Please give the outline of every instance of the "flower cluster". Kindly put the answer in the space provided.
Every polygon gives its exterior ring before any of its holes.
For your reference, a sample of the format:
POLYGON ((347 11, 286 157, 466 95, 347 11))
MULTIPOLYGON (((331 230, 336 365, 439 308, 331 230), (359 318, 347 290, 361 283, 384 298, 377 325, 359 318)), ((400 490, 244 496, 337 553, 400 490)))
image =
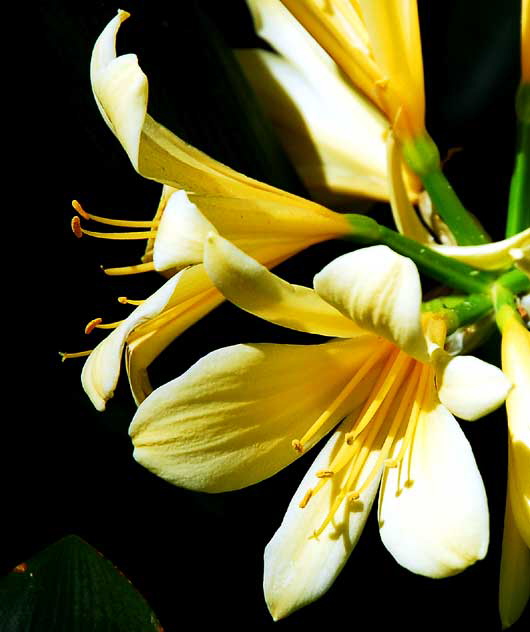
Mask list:
MULTIPOLYGON (((91 84, 99 110, 139 174, 164 186, 154 219, 137 223, 91 215, 75 202, 74 234, 147 241, 142 262, 105 271, 111 275, 155 271, 164 279, 157 291, 136 306, 89 354, 82 372, 83 387, 97 409, 103 410, 116 389, 123 354, 133 397, 138 407, 129 429, 136 461, 174 485, 206 493, 240 489, 270 477, 327 438, 289 505, 285 518, 265 550, 264 592, 271 615, 278 620, 318 598, 331 586, 357 542, 377 495, 377 515, 382 542, 399 564, 417 574, 438 579, 458 573, 486 555, 490 536, 486 492, 470 445, 456 419, 476 420, 506 403, 509 437, 508 489, 500 582, 500 615, 505 628, 521 616, 530 591, 530 334, 527 328, 530 290, 529 145, 528 2, 522 2, 522 79, 518 97, 523 165, 515 164, 506 239, 493 243, 464 207, 442 173, 437 147, 426 131, 422 57, 416 0, 248 0, 256 31, 273 49, 237 51, 237 57, 312 198, 306 199, 243 175, 184 142, 148 115, 148 82, 134 54, 116 55, 115 39, 127 13, 120 10, 97 39, 91 61, 91 84), (174 380, 153 389, 147 368, 169 343, 226 299, 247 312, 278 326, 319 336, 318 345, 241 344, 212 351, 174 380), (315 275, 312 288, 291 284, 269 270, 313 244, 338 238, 362 246, 331 261, 315 275), (396 231, 368 217, 329 209, 338 198, 381 200, 391 204, 396 231), (502 334, 502 369, 467 353, 495 319, 502 334), (437 298, 424 302, 420 272, 444 284, 437 298), (89 221, 115 226, 123 232, 101 233, 85 228, 89 221)), ((87 330, 106 327, 98 318, 87 330)))

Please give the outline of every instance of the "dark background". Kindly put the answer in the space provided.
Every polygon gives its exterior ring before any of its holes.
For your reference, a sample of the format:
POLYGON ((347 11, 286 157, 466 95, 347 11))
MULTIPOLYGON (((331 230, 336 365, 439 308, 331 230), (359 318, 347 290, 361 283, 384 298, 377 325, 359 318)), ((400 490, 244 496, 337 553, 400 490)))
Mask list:
MULTIPOLYGON (((5 396, 4 482, 7 498, 0 553, 4 572, 68 533, 78 534, 117 565, 148 600, 166 631, 226 623, 247 629, 272 625, 261 591, 262 554, 312 456, 304 458, 272 479, 243 491, 211 496, 180 490, 156 478, 133 461, 126 429, 135 409, 124 378, 104 414, 95 411, 82 391, 79 378, 82 361, 60 362, 58 351, 76 351, 96 344, 82 334, 85 323, 97 315, 109 322, 126 314, 116 296, 144 297, 160 283, 156 277, 110 279, 98 267, 134 263, 142 247, 84 239, 78 242, 70 232, 71 200, 76 197, 95 214, 138 219, 151 217, 158 201, 159 185, 141 179, 100 117, 90 90, 89 63, 92 44, 119 6, 108 1, 47 1, 24 10, 35 32, 26 30, 7 63, 20 65, 21 90, 12 91, 15 115, 7 121, 6 134, 17 137, 11 160, 13 171, 4 184, 16 196, 6 212, 15 225, 5 242, 10 262, 6 265, 5 396)), ((429 130, 443 153, 456 146, 463 149, 448 162, 446 172, 466 205, 479 216, 494 237, 502 237, 514 138, 513 98, 518 79, 518 1, 420 2, 429 130)), ((457 577, 436 581, 412 575, 394 562, 379 540, 374 510, 356 550, 332 589, 319 601, 274 626, 339 623, 354 628, 425 630, 437 625, 454 629, 498 630, 497 584, 505 489, 505 421, 502 413, 463 427, 474 447, 489 495, 492 537, 488 557, 457 577)), ((279 175, 269 168, 259 144, 247 141, 249 120, 235 116, 231 90, 218 84, 219 62, 209 50, 197 26, 197 6, 215 22, 230 45, 253 45, 244 2, 129 2, 120 7, 133 13, 120 32, 118 52, 136 52, 150 81, 149 111, 154 117, 212 155, 245 172, 273 183, 279 175)), ((303 335, 282 332, 224 305, 184 334, 152 368, 155 385, 177 376, 205 353, 224 345, 248 341, 303 341, 303 335)), ((291 280, 308 283, 319 267, 344 249, 330 244, 313 248, 279 270, 291 280)), ((529 629, 527 617, 512 629, 529 629)))

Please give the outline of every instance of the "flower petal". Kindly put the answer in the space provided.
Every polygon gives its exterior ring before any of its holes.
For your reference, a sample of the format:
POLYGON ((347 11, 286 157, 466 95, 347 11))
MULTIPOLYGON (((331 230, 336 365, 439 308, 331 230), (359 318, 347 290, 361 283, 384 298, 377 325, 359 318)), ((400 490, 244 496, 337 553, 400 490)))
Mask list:
POLYGON ((379 504, 380 535, 385 546, 400 564, 413 572, 434 578, 448 576, 458 573, 485 555, 489 541, 488 509, 484 487, 469 444, 458 424, 450 412, 437 401, 433 386, 422 404, 422 410, 412 443, 399 467, 388 469, 383 476, 379 504))
MULTIPOLYGON (((359 539, 378 489, 380 477, 376 476, 354 505, 347 498, 340 504, 333 519, 318 537, 313 537, 314 532, 323 524, 334 502, 337 491, 349 472, 347 467, 342 474, 338 474, 313 496, 304 508, 298 507, 307 491, 316 485, 316 472, 328 469, 339 447, 344 444, 346 428, 340 427, 331 437, 310 468, 291 501, 281 525, 265 549, 264 562, 264 591, 267 604, 273 618, 278 620, 321 597, 332 585, 359 539)), ((367 459, 365 468, 371 469, 377 457, 376 452, 367 459)))
POLYGON ((160 219, 154 244, 153 259, 156 271, 162 271, 176 267, 183 267, 190 264, 201 263, 203 258, 204 242, 208 233, 212 231, 216 232, 215 228, 189 199, 185 192, 181 190, 173 193, 169 198, 160 219))
POLYGON ((530 333, 516 317, 506 319, 502 332, 502 368, 512 381, 514 386, 507 398, 506 404, 508 417, 509 451, 509 473, 508 484, 513 514, 518 529, 527 546, 530 548, 530 390, 530 333))
POLYGON ((430 247, 444 255, 485 270, 496 270, 511 266, 515 262, 524 268, 525 260, 528 263, 530 259, 530 227, 528 229, 501 241, 475 246, 457 246, 439 245, 431 244, 430 247))
POLYGON ((421 287, 418 271, 412 261, 394 252, 386 246, 378 245, 342 255, 323 268, 314 278, 314 286, 317 293, 326 301, 351 319, 362 328, 384 337, 395 344, 410 355, 422 361, 427 361, 427 349, 420 321, 421 297, 421 287))
POLYGON ((530 550, 522 538, 515 524, 509 497, 508 495, 507 501, 504 525, 499 590, 499 610, 503 629, 510 627, 520 618, 530 597, 530 550))
MULTIPOLYGON (((135 447, 134 456, 138 462, 171 483, 192 489, 215 492, 242 488, 269 477, 296 459, 298 455, 291 442, 300 438, 350 381, 355 371, 373 354, 375 339, 368 335, 357 339, 305 346, 264 344, 234 346, 217 350, 204 357, 181 376, 157 389, 140 405, 130 427, 130 433, 135 447)), ((332 428, 349 409, 356 406, 355 399, 366 395, 363 388, 358 390, 336 410, 308 444, 308 449, 332 428)))
POLYGON ((132 343, 136 336, 135 355, 129 359, 128 371, 134 394, 137 389, 133 386, 145 380, 145 369, 157 354, 179 334, 222 301, 222 296, 212 288, 202 266, 196 266, 184 270, 174 276, 138 307, 108 336, 98 344, 86 361, 81 376, 83 387, 96 408, 101 411, 105 409, 106 402, 112 397, 119 377, 122 353, 126 343, 132 343), (142 346, 142 353, 138 350, 140 336, 144 341, 149 333, 149 345, 142 346))
POLYGON ((216 287, 231 301, 243 309, 269 321, 289 328, 327 336, 352 337, 363 333, 354 323, 324 301, 310 288, 290 284, 270 272, 263 266, 245 254, 228 241, 217 235, 210 233, 205 250, 205 268, 216 287))
POLYGON ((463 419, 473 421, 491 412, 500 406, 505 400, 512 385, 510 381, 500 369, 473 356, 462 356, 452 357, 442 351, 437 357, 436 364, 436 374, 439 399, 453 414, 463 419))

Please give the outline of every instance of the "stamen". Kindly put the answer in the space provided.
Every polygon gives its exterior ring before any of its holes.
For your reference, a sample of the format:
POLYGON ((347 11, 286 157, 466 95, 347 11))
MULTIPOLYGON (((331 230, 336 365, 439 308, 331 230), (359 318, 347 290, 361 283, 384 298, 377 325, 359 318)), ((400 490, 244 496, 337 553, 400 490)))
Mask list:
POLYGON ((330 478, 334 476, 334 471, 332 470, 321 470, 316 473, 316 477, 321 478, 330 478))
POLYGON ((83 357, 89 356, 92 352, 94 350, 88 350, 74 353, 58 352, 61 357, 63 362, 68 359, 78 358, 83 357))
POLYGON ((331 416, 353 391, 381 358, 388 353, 388 345, 382 345, 382 349, 378 353, 374 353, 372 357, 366 360, 362 366, 354 375, 333 401, 330 406, 326 409, 304 435, 299 443, 303 445, 307 443, 322 427, 327 422, 331 416))
POLYGON ((304 508, 306 507, 313 494, 313 493, 312 489, 307 490, 307 491, 302 499, 299 504, 299 508, 303 509, 304 508))
POLYGON ((148 262, 130 266, 110 268, 103 268, 103 272, 107 275, 112 276, 129 275, 138 274, 154 270, 154 262, 148 262))
POLYGON ((301 441, 295 439, 295 440, 292 441, 291 444, 294 450, 301 454, 302 454, 304 450, 303 445, 301 442, 301 441))
POLYGON ((144 300, 137 300, 129 299, 124 296, 122 296, 117 299, 121 304, 126 304, 138 306, 144 303, 146 301, 144 300))
POLYGON ((77 238, 81 238, 83 236, 83 232, 81 228, 79 216, 74 216, 71 221, 71 227, 72 231, 77 238))
POLYGON ((119 227, 140 228, 150 228, 156 226, 160 222, 146 220, 142 221, 126 220, 122 220, 107 218, 90 214, 85 210, 77 200, 72 200, 72 206, 74 209, 83 219, 95 221, 102 224, 110 225, 119 227))
POLYGON ((106 233, 98 232, 87 230, 81 227, 79 216, 74 216, 71 221, 72 230, 79 239, 83 234, 89 236, 97 238, 115 240, 141 240, 154 238, 156 235, 156 231, 141 231, 116 233, 112 232, 106 233))
POLYGON ((84 331, 87 335, 91 333, 94 329, 95 328, 102 323, 102 318, 94 318, 96 319, 92 319, 85 327, 84 331))

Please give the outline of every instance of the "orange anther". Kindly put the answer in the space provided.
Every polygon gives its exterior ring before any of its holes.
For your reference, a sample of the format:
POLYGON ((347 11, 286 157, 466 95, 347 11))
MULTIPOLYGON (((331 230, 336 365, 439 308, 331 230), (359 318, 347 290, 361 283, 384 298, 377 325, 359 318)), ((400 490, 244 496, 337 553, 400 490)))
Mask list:
POLYGON ((127 304, 128 302, 128 301, 127 297, 123 296, 121 296, 117 299, 119 303, 123 304, 127 304))
POLYGON ((85 334, 90 334, 96 327, 102 323, 102 318, 96 318, 94 319, 93 319, 86 325, 85 330, 85 334))
POLYGON ((72 202, 72 206, 76 212, 80 215, 85 219, 88 220, 90 219, 90 215, 86 212, 82 206, 77 200, 73 200, 72 202))
POLYGON ((304 447, 303 449, 303 444, 298 440, 293 440, 291 444, 295 451, 296 450, 299 454, 303 453, 304 447))
POLYGON ((14 567, 12 572, 19 573, 23 573, 27 571, 28 569, 28 564, 24 562, 23 562, 14 567))
POLYGON ((83 234, 81 227, 79 216, 74 216, 71 221, 71 227, 72 231, 77 238, 82 238, 83 234))

